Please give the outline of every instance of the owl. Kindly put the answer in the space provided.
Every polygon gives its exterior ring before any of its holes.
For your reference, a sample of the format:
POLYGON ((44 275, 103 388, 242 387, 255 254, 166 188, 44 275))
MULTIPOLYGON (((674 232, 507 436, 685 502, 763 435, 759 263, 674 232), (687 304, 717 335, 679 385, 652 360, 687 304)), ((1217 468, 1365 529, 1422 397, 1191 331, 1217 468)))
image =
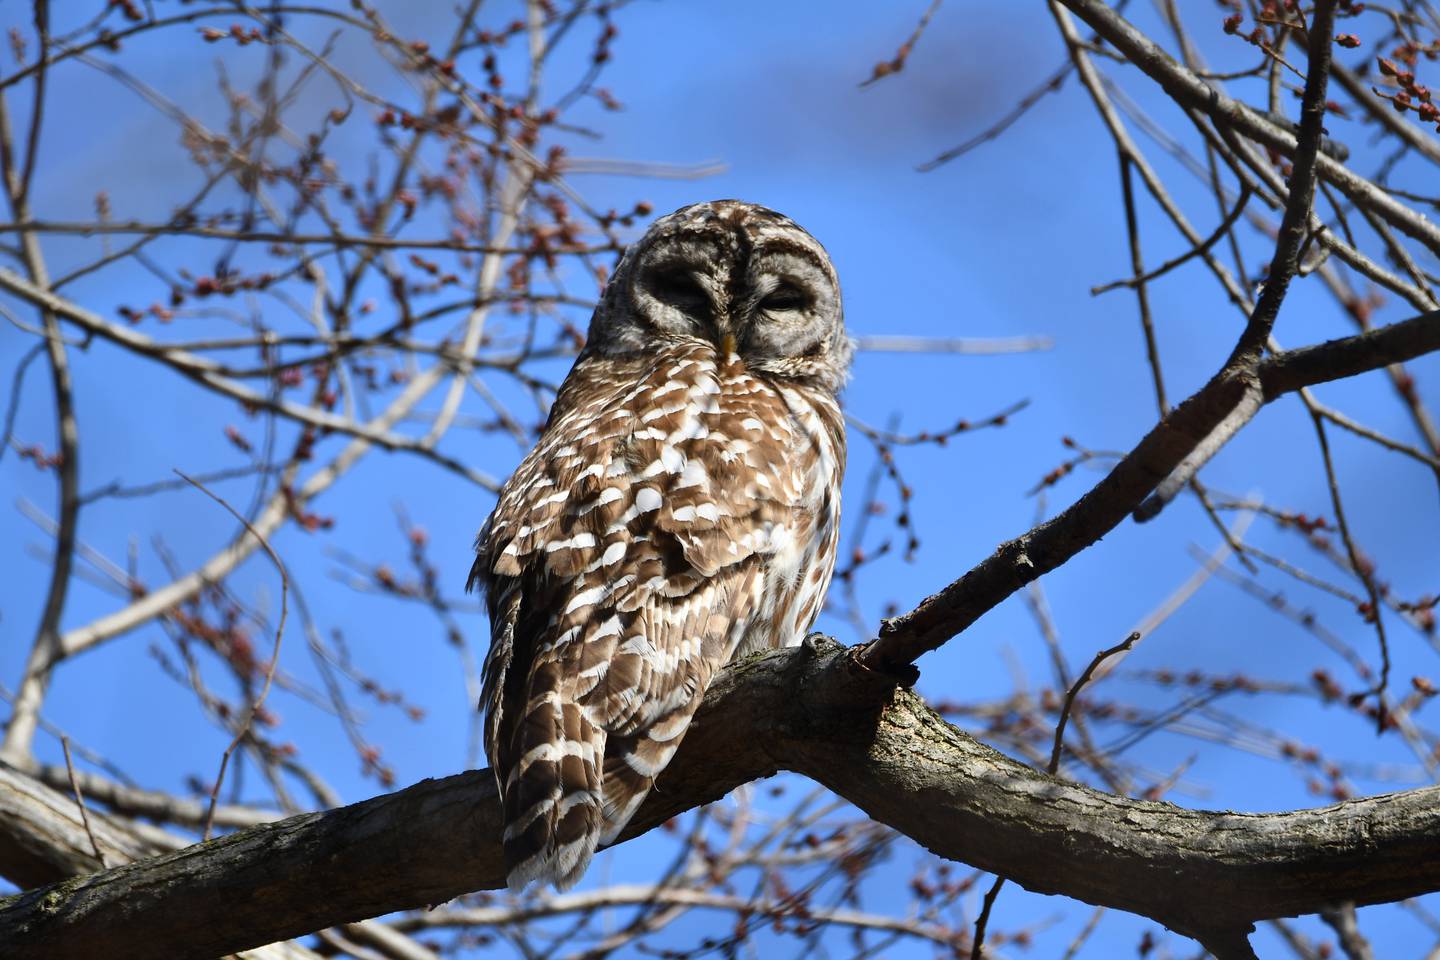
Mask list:
POLYGON ((837 398, 851 360, 837 276, 825 249, 793 220, 763 207, 731 199, 688 206, 660 219, 623 255, 593 315, 586 344, 563 383, 538 442, 499 493, 497 505, 479 534, 471 580, 485 589, 492 639, 484 667, 485 746, 504 804, 503 850, 512 891, 538 880, 565 890, 581 877, 598 846, 616 839, 680 744, 711 679, 726 662, 749 653, 799 643, 820 609, 835 563, 846 434, 837 398))

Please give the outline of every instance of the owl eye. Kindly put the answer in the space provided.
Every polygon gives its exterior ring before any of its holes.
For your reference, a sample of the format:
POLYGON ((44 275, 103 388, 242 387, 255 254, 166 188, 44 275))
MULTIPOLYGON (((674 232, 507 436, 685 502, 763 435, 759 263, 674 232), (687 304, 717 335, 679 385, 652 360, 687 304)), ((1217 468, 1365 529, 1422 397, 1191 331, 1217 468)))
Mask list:
POLYGON ((694 274, 682 269, 658 270, 649 276, 646 285, 651 295, 662 302, 672 306, 689 315, 708 315, 711 311, 711 303, 708 295, 694 274))
POLYGON ((801 310, 807 308, 810 304, 810 297, 802 288, 790 283, 783 283, 762 299, 758 305, 760 310, 768 312, 784 312, 801 310))

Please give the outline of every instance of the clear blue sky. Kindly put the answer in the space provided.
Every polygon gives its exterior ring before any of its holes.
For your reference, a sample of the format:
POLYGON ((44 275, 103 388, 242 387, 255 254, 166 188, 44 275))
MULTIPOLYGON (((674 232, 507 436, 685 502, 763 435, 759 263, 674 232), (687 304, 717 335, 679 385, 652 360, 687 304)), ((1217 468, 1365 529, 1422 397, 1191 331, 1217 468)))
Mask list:
MULTIPOLYGON (((1001 140, 929 174, 915 167, 994 121, 1061 62, 1061 44, 1040 4, 957 4, 944 7, 901 75, 862 91, 856 84, 910 32, 923 4, 745 3, 636 3, 619 11, 615 62, 602 81, 626 106, 617 114, 585 106, 575 119, 604 133, 600 141, 572 140, 573 155, 680 164, 723 161, 724 171, 702 180, 577 176, 572 180, 594 206, 626 208, 645 198, 660 212, 703 198, 743 197, 789 213, 828 246, 841 276, 852 333, 1054 338, 1051 352, 992 357, 862 353, 845 400, 851 412, 877 425, 898 414, 902 430, 938 429, 1030 400, 1007 427, 901 453, 924 546, 913 564, 891 556, 871 569, 861 591, 872 624, 889 601, 906 609, 1034 522, 1038 503, 1025 492, 1066 457, 1064 435, 1097 449, 1129 449, 1155 417, 1133 297, 1122 291, 1092 298, 1089 287, 1129 273, 1114 151, 1078 84, 1046 99, 1001 140)), ((340 523, 323 536, 288 531, 277 540, 321 623, 343 629, 357 662, 430 710, 423 723, 377 707, 368 728, 403 784, 463 768, 471 706, 454 653, 418 608, 356 594, 333 578, 332 548, 405 566, 391 504, 403 501, 454 586, 465 577, 472 536, 492 505, 488 496, 429 466, 387 455, 316 504, 340 523)), ((170 121, 85 67, 56 72, 34 208, 41 219, 86 219, 98 189, 110 191, 118 218, 160 219, 194 186, 170 121)), ((183 791, 185 776, 211 777, 224 741, 145 651, 163 639, 153 627, 119 639, 59 672, 45 715, 150 787, 183 791)), ((75 357, 84 487, 167 478, 172 467, 200 471, 238 463, 219 426, 246 421, 234 406, 100 345, 75 357)), ((1189 545, 1213 549, 1217 536, 1195 503, 1181 501, 1148 526, 1127 524, 1043 582, 1074 667, 1118 640, 1196 569, 1189 545)), ((1318 665, 1350 681, 1342 661, 1261 604, 1218 580, 1207 585, 1126 661, 1126 671, 1167 666, 1303 684, 1318 665)), ((1399 595, 1412 598, 1439 589, 1435 481, 1413 463, 1347 436, 1332 434, 1352 523, 1399 595)), ((1331 513, 1311 427, 1296 403, 1270 408, 1203 472, 1211 486, 1308 513, 1331 513)), ((1044 646, 1018 597, 922 662, 921 692, 938 699, 983 699, 1050 679, 1044 646)), ((13 687, 29 645, 46 581, 45 535, 10 506, 23 498, 54 512, 54 482, 10 452, 0 464, 0 534, 7 580, 0 594, 0 680, 13 687)), ((1133 754, 1162 775, 1194 755, 1177 803, 1266 811, 1315 804, 1300 769, 1176 736, 1155 735, 1133 754)), ((82 539, 117 560, 134 540, 149 580, 165 579, 149 541, 160 535, 185 570, 203 561, 233 530, 234 523, 193 490, 86 511, 82 539)), ((1240 317, 1206 276, 1187 269, 1152 286, 1152 301, 1172 400, 1197 387, 1224 359, 1240 317)), ((1351 780, 1362 793, 1398 788, 1423 775, 1393 737, 1378 740, 1342 711, 1299 698, 1259 697, 1225 702, 1259 727, 1278 729, 1357 764, 1351 780), (1375 779, 1360 763, 1401 768, 1400 781, 1375 779)), ((129 52, 128 66, 170 95, 214 118, 213 63, 221 51, 183 29, 129 52)), ((373 794, 334 720, 280 694, 273 701, 296 742, 349 802, 373 794)), ((1011 887, 997 906, 997 924, 1057 918, 1037 935, 1034 957, 1057 956, 1091 912, 1084 905, 1032 896, 1011 887)), ((1294 287, 1276 334, 1294 346, 1351 332, 1314 279, 1294 287)), ((1410 441, 1413 432, 1379 374, 1319 391, 1361 421, 1410 441)), ((1306 607, 1374 662, 1374 633, 1341 603, 1267 573, 1264 581, 1306 607)), ((73 295, 98 312, 157 299, 157 284, 129 268, 77 285, 73 295)), ((1414 955, 1431 941, 1416 923, 1390 907, 1361 922, 1383 956, 1414 955)), ((54 447, 43 361, 32 368, 15 428, 19 441, 54 447)), ((1213 200, 1148 142, 1142 141, 1202 233, 1218 222, 1213 200)), ((444 41, 449 4, 386 4, 399 35, 444 41)), ((501 477, 523 453, 512 443, 463 433, 447 449, 501 477)), ((1146 200, 1140 222, 1152 265, 1186 249, 1146 200)), ((1395 683, 1436 672, 1433 653, 1397 629, 1395 683)), ((115 598, 77 581, 65 624, 72 627, 115 608, 115 598)), ((1113 917, 1090 955, 1133 950, 1145 923, 1113 917)), ((646 877, 648 844, 611 854, 594 876, 646 877)), ((1150 707, 1172 702, 1176 693, 1120 676, 1111 691, 1150 707)), ((861 437, 852 434, 851 523, 873 456, 861 437)), ((274 573, 258 556, 233 581, 238 591, 276 591, 274 573)), ((1048 494, 1052 511, 1070 503, 1099 476, 1083 467, 1048 494)), ((54 272, 96 248, 97 240, 46 242, 54 272)), ((7 374, 33 339, 3 323, 0 352, 7 374)), ((283 663, 301 677, 313 677, 300 631, 292 626, 283 663)), ((556 63, 556 85, 583 68, 585 44, 573 44, 556 63)), ((1257 521, 1249 536, 1259 546, 1289 551, 1294 540, 1257 521)), ((259 67, 259 46, 224 53, 237 79, 259 67)), ((1440 361, 1413 365, 1426 397, 1440 396, 1440 361)), ((483 617, 466 614, 467 641, 478 657, 486 646, 483 617)), ((330 88, 318 84, 299 108, 318 112, 336 104, 330 88)), ((1183 123, 1143 86, 1129 89, 1171 124, 1183 123)), ((905 846, 884 869, 905 877, 919 852, 905 846)), ((18 2, 0 11, 0 27, 29 26, 18 2)), ((851 627, 830 616, 819 627, 853 642, 851 627)), ((1269 253, 1258 241, 1246 250, 1254 273, 1269 253)), ((370 63, 360 51, 340 50, 336 62, 370 63)), ((705 927, 700 915, 680 927, 679 940, 705 927)), ((1262 957, 1279 948, 1264 932, 1255 940, 1262 957)), ((377 73, 367 81, 393 90, 395 77, 377 73)), ((43 737, 38 749, 53 760, 59 745, 43 737)), ((221 488, 244 503, 244 483, 221 488)), ((1393 303, 1379 319, 1410 315, 1393 303)))

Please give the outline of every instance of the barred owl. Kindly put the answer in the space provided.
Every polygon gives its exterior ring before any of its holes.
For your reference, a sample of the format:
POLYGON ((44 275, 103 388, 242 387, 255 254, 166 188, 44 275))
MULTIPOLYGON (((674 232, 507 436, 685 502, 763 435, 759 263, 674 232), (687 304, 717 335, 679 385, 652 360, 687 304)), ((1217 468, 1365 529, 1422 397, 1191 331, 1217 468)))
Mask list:
POLYGON ((472 581, 484 586, 492 640, 484 667, 485 746, 504 802, 503 846, 511 890, 538 880, 564 889, 579 880, 598 846, 615 840, 672 757, 715 672, 734 657, 799 642, 819 611, 835 562, 845 442, 837 396, 851 359, 836 274, 823 247, 792 220, 760 206, 725 199, 689 206, 658 220, 623 256, 591 320, 587 343, 558 393, 542 436, 505 486, 478 538, 472 581))

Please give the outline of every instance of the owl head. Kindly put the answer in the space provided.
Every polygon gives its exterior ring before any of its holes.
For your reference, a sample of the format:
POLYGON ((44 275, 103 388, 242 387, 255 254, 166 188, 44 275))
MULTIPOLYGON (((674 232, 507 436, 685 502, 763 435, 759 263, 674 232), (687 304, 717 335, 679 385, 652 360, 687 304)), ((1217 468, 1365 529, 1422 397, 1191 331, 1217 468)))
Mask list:
POLYGON ((834 268, 823 246, 791 219, 764 207, 736 200, 717 200, 687 206, 655 221, 645 235, 625 252, 592 318, 585 352, 610 356, 633 356, 678 343, 706 342, 723 357, 735 356, 755 375, 837 391, 845 380, 854 347, 845 332, 840 288, 834 268))

